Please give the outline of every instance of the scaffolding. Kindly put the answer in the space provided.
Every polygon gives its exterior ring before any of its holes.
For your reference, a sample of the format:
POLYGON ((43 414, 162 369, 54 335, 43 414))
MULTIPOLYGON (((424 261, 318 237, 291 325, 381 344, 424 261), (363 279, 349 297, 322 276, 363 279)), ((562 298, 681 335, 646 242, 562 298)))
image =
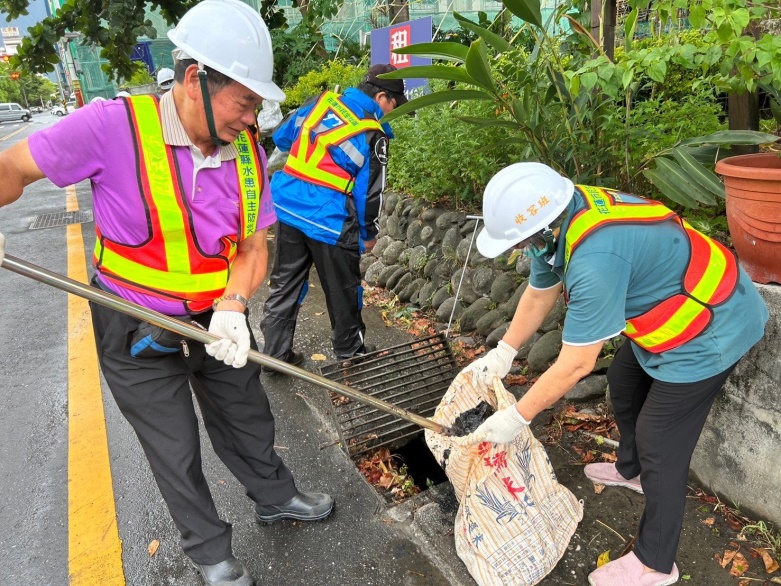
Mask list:
MULTIPOLYGON (((327 51, 337 52, 344 41, 351 41, 362 45, 368 44, 369 31, 391 25, 387 0, 345 0, 336 16, 321 27, 327 51)), ((459 29, 459 25, 452 13, 456 12, 474 21, 478 21, 478 13, 484 12, 490 20, 495 18, 504 7, 499 0, 414 0, 409 3, 409 15, 411 20, 432 16, 435 30, 446 31, 459 29)), ((71 41, 71 51, 80 68, 79 75, 85 102, 97 96, 112 98, 119 88, 111 81, 101 67, 108 62, 101 58, 99 47, 81 46, 75 41, 71 41)), ((159 13, 147 10, 147 16, 157 33, 157 38, 140 37, 137 42, 147 44, 153 61, 153 73, 164 67, 173 68, 172 51, 175 47, 165 35, 170 28, 159 13)), ((290 29, 301 22, 301 13, 292 4, 292 0, 280 0, 279 5, 286 17, 290 29)), ((558 5, 558 0, 543 0, 542 15, 545 22, 558 5)), ((261 0, 242 0, 259 12, 261 0)), ((523 21, 513 16, 512 26, 520 26, 523 21)))

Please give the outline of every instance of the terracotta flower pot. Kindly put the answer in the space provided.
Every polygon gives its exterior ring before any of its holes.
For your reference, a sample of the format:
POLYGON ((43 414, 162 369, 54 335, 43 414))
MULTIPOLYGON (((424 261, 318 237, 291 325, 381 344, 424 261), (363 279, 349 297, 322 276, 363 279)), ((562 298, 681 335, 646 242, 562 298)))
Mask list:
POLYGON ((716 172, 723 176, 726 190, 726 212, 731 237, 740 262, 753 281, 760 283, 781 283, 781 157, 774 153, 761 153, 728 157, 718 162, 715 168, 716 172))

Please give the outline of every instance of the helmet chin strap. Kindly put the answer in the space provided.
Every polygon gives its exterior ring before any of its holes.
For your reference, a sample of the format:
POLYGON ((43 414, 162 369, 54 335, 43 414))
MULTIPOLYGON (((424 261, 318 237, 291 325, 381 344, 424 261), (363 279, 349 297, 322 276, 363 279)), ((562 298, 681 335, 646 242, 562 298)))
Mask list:
POLYGON ((230 143, 220 139, 217 135, 207 83, 207 73, 204 68, 203 64, 199 63, 198 74, 205 112, 210 137, 214 145, 218 147, 226 146, 230 143))

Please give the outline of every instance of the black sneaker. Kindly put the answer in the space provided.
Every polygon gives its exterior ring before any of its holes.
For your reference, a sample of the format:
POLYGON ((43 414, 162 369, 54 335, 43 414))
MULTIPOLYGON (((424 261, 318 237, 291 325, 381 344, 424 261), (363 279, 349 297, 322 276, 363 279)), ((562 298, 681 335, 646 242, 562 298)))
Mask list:
MULTIPOLYGON (((304 359, 303 353, 294 350, 290 350, 287 356, 284 360, 287 363, 291 365, 298 365, 302 363, 304 359)), ((273 375, 278 372, 274 370, 263 366, 261 368, 261 372, 266 374, 273 375)))
POLYGON ((372 344, 363 344, 361 348, 354 354, 348 357, 337 357, 337 360, 342 361, 342 367, 348 367, 352 363, 358 363, 363 361, 368 355, 373 353, 377 351, 376 345, 372 344))
POLYGON ((356 356, 376 352, 378 347, 374 344, 368 344, 364 343, 362 348, 357 353, 356 351, 356 356))

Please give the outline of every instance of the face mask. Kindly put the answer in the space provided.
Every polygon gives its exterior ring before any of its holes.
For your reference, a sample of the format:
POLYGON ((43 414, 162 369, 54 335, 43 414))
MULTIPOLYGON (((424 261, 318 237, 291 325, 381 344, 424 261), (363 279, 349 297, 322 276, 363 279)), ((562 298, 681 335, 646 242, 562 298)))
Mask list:
POLYGON ((527 245, 523 250, 524 256, 531 258, 544 258, 545 260, 549 260, 555 252, 556 242, 551 231, 547 230, 542 234, 546 244, 544 248, 539 248, 533 244, 527 245))

